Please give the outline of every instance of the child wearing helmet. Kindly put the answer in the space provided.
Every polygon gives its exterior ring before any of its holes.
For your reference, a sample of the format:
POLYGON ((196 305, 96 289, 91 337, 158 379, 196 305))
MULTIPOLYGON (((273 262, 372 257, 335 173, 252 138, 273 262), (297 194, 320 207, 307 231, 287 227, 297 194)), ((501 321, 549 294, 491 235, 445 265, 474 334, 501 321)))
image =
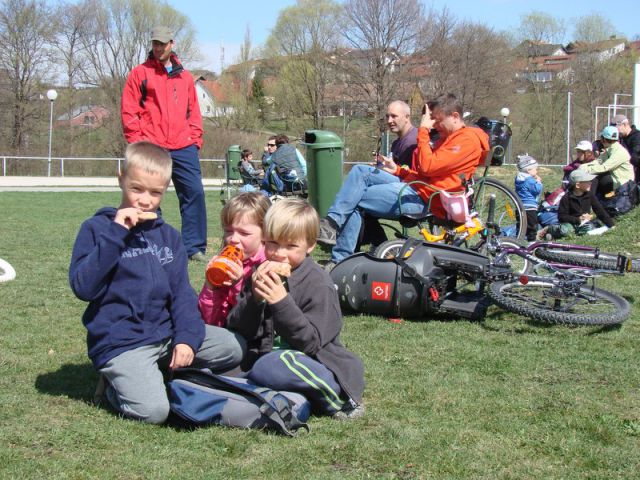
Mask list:
POLYGON ((597 194, 611 213, 617 214, 626 212, 635 205, 635 192, 634 171, 630 161, 630 156, 628 152, 619 142, 619 132, 615 126, 606 126, 601 133, 601 139, 605 150, 597 160, 584 166, 588 173, 598 176, 599 181, 597 194), (610 173, 611 181, 606 181, 605 173, 610 173), (617 196, 629 197, 628 199, 616 200, 617 196))

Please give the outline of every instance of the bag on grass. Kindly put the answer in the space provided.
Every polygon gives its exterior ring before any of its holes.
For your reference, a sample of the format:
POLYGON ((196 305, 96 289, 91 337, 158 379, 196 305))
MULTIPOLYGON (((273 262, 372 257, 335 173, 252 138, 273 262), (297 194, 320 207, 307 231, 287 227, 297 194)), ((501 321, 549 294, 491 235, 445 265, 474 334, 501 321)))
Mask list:
POLYGON ((310 415, 310 404, 304 396, 291 392, 280 392, 251 384, 247 379, 230 377, 215 374, 207 369, 184 368, 173 371, 173 377, 168 383, 170 410, 188 424, 195 426, 218 425, 245 428, 252 428, 272 430, 292 437, 300 427, 308 428, 305 422, 310 415))

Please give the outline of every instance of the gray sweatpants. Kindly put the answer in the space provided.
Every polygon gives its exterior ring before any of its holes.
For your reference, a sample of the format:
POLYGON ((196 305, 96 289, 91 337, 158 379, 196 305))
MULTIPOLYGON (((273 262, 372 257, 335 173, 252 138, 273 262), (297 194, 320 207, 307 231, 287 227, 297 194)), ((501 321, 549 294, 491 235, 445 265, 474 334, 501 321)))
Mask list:
MULTIPOLYGON (((106 395, 112 406, 126 416, 156 425, 165 422, 169 414, 169 403, 163 377, 162 370, 166 370, 171 360, 172 350, 171 339, 164 342, 141 347, 125 352, 107 362, 100 371, 106 378, 108 385, 106 395)), ((192 366, 198 368, 209 368, 214 371, 223 371, 231 369, 240 363, 246 349, 246 341, 239 335, 223 328, 207 325, 205 338, 201 347, 196 354, 192 366)))

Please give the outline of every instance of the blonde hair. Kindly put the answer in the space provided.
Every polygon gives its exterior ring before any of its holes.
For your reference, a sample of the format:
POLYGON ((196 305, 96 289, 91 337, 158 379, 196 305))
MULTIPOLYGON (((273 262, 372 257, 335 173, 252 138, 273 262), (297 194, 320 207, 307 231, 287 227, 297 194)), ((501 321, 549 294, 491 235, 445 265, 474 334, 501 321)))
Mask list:
POLYGON ((223 226, 229 226, 233 224, 235 220, 239 219, 246 214, 254 223, 262 228, 266 213, 271 204, 268 198, 263 194, 259 192, 245 192, 231 198, 224 206, 220 214, 221 222, 223 226))
POLYGON ((172 160, 170 155, 167 150, 152 143, 144 141, 140 141, 128 145, 125 151, 125 161, 123 166, 121 175, 126 176, 133 167, 139 168, 148 173, 161 175, 168 183, 171 178, 172 172, 172 160))
POLYGON ((304 238, 309 245, 315 245, 319 232, 319 217, 315 209, 307 202, 301 199, 283 199, 273 204, 267 212, 264 221, 264 230, 266 237, 278 241, 289 241, 304 238))

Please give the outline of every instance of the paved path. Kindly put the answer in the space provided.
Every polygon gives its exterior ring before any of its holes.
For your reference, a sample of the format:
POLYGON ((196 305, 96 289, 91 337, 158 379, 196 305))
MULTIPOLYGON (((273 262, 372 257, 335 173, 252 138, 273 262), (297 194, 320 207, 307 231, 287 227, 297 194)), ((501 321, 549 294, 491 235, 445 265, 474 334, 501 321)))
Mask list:
MULTIPOLYGON (((114 177, 43 177, 21 176, 0 176, 0 191, 115 191, 119 190, 117 179, 114 177)), ((204 190, 219 190, 223 184, 223 179, 216 179, 208 178, 203 180, 204 190)), ((170 189, 174 189, 171 184, 170 189)))

